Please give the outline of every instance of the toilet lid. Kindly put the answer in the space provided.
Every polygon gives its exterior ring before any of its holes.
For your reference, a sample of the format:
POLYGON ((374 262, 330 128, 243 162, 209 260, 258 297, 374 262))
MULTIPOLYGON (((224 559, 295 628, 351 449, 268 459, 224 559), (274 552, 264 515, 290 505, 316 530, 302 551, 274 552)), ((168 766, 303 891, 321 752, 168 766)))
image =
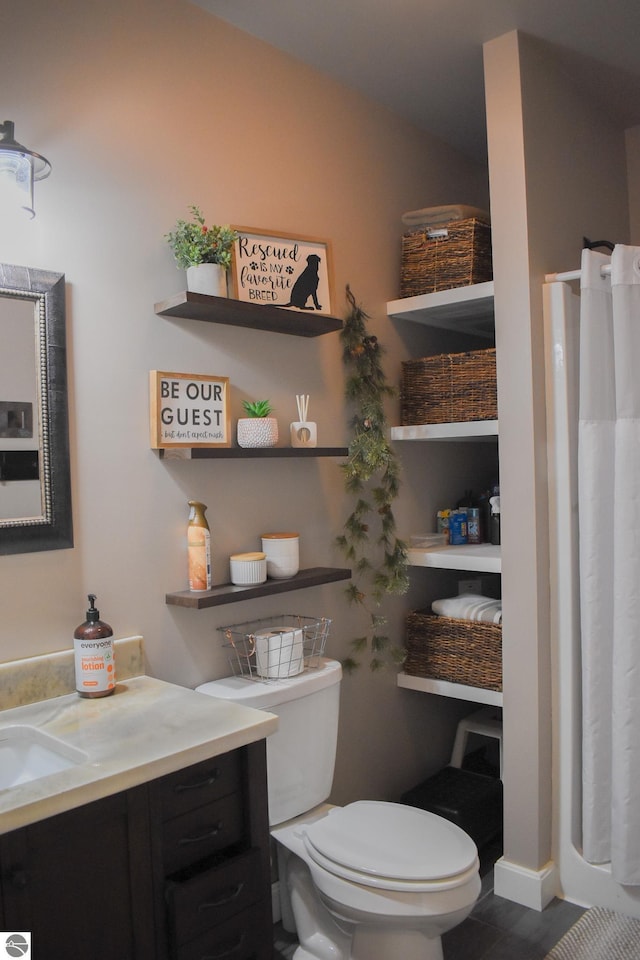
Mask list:
POLYGON ((466 882, 467 876, 478 870, 477 849, 473 841, 463 830, 444 818, 420 809, 399 804, 373 801, 359 801, 342 808, 334 808, 328 816, 309 825, 305 834, 305 845, 310 856, 326 869, 339 875, 368 885, 385 886, 390 889, 413 888, 417 885, 438 886, 444 881, 446 886, 466 882))

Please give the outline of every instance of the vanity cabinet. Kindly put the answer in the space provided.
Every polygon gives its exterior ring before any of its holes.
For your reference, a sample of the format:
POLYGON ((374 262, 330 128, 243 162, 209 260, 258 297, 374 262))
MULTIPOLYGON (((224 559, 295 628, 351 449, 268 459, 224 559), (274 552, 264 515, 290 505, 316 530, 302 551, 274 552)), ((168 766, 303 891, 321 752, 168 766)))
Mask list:
POLYGON ((20 829, 0 837, 0 864, 5 912, 3 929, 9 931, 31 931, 33 956, 52 958, 66 956, 77 960, 90 957, 94 960, 145 960, 153 958, 152 878, 149 868, 149 826, 146 790, 144 786, 117 794, 20 829))
POLYGON ((272 930, 265 744, 263 740, 142 785, 0 836, 0 916, 3 930, 31 931, 33 955, 45 958, 67 957, 77 960, 271 960, 272 930))
POLYGON ((265 743, 260 743, 204 762, 154 782, 149 789, 152 836, 153 873, 156 878, 155 897, 158 960, 270 960, 272 953, 272 929, 265 743))

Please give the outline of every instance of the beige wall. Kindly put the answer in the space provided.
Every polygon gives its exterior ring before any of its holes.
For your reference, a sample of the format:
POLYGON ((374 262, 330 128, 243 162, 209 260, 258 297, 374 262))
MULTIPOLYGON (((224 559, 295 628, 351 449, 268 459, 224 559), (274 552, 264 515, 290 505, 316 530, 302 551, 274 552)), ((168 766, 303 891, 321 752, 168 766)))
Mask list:
POLYGON ((630 208, 630 242, 636 245, 640 244, 640 125, 626 130, 627 166, 627 174, 630 208))
MULTIPOLYGON (((385 342, 389 377, 397 380, 400 359, 423 348, 425 334, 386 320, 384 303, 398 295, 400 216, 405 209, 453 201, 482 205, 487 203, 486 171, 372 103, 180 0, 116 0, 106 5, 69 0, 60 6, 39 0, 5 9, 0 80, 6 117, 15 120, 17 137, 52 160, 52 177, 37 186, 37 219, 10 230, 0 223, 0 260, 66 272, 75 548, 71 550, 0 557, 0 660, 7 660, 68 647, 91 591, 117 636, 144 634, 150 673, 188 686, 229 672, 216 627, 285 611, 334 618, 328 653, 341 657, 361 627, 338 585, 201 612, 165 606, 164 593, 186 587, 186 500, 194 497, 207 503, 214 548, 214 580, 226 581, 229 552, 254 548, 264 528, 298 528, 303 565, 343 564, 332 545, 347 510, 337 463, 331 460, 164 463, 148 447, 148 370, 213 373, 230 377, 234 419, 243 397, 271 397, 282 428, 295 418, 295 393, 309 392, 321 444, 343 444, 347 437, 339 338, 334 334, 313 340, 155 317, 152 304, 185 288, 163 235, 194 201, 210 219, 332 239, 335 268, 335 311, 342 316, 347 281, 373 318, 371 327, 385 342)), ((394 796, 445 758, 458 705, 397 690, 392 672, 373 678, 364 670, 345 682, 337 799, 360 793, 394 796)), ((409 508, 420 509, 419 475, 398 512, 406 529, 409 508)), ((391 606, 396 637, 408 598, 391 606)))
POLYGON ((542 313, 542 285, 545 273, 578 268, 583 235, 627 243, 629 234, 624 131, 616 127, 605 112, 572 81, 549 48, 527 36, 510 33, 485 45, 485 64, 496 301, 496 338, 498 353, 501 479, 503 492, 503 523, 502 568, 504 624, 505 859, 532 871, 541 870, 551 855, 551 769, 552 713, 548 615, 550 594, 558 585, 549 583, 544 363, 542 313))

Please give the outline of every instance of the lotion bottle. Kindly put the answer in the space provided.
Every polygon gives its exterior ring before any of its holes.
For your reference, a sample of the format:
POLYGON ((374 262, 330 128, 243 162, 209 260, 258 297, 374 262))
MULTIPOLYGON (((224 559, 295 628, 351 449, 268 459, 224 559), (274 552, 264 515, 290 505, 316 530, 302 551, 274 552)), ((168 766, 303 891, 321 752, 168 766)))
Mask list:
POLYGON ((95 607, 96 595, 88 594, 89 606, 86 615, 87 619, 77 627, 74 633, 74 651, 76 690, 81 697, 96 698, 108 696, 114 692, 116 683, 113 641, 113 632, 110 625, 99 619, 99 611, 95 607))
POLYGON ((190 509, 187 533, 189 589, 193 592, 201 592, 212 589, 210 531, 205 515, 207 507, 203 503, 196 501, 188 501, 190 509))

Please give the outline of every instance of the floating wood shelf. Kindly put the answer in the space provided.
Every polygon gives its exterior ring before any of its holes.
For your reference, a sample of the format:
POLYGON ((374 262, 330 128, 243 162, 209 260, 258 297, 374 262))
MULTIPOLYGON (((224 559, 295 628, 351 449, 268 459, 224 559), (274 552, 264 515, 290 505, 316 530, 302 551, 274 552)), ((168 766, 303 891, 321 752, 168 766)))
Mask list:
POLYGON ((264 448, 241 448, 237 447, 223 448, 188 448, 177 447, 160 449, 159 453, 160 459, 186 460, 209 459, 246 459, 344 457, 348 457, 348 447, 327 447, 305 448, 280 447, 264 448))
POLYGON ((293 591, 351 578, 351 570, 343 568, 315 567, 299 571, 294 577, 283 579, 268 579, 265 583, 253 586, 239 586, 228 583, 213 587, 211 591, 201 592, 182 591, 166 594, 166 604, 200 609, 293 591))
POLYGON ((339 318, 307 311, 301 311, 261 304, 249 303, 229 298, 211 296, 184 291, 154 305, 155 313, 161 316, 191 319, 306 337, 313 337, 340 330, 344 324, 339 318))

